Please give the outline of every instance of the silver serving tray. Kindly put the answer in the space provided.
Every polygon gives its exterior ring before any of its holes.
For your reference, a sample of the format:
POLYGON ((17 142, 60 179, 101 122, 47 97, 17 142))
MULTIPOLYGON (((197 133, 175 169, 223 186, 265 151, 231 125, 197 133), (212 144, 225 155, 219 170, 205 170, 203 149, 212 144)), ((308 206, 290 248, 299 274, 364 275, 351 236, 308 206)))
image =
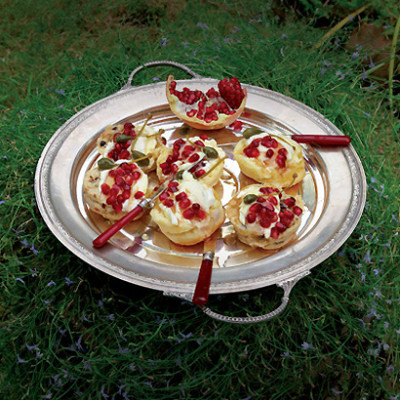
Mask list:
MULTIPOLYGON (((112 239, 108 245, 100 249, 92 248, 92 240, 108 226, 108 222, 88 209, 82 191, 83 176, 97 158, 95 146, 98 135, 108 125, 130 121, 135 124, 143 122, 149 113, 154 114, 149 125, 166 130, 163 136, 170 140, 179 136, 182 123, 170 110, 165 96, 165 81, 138 87, 129 86, 134 74, 120 91, 81 110, 58 129, 45 147, 38 163, 35 178, 35 192, 38 206, 44 220, 54 235, 71 251, 87 263, 112 276, 134 284, 188 298, 193 292, 201 261, 202 245, 186 247, 174 245, 151 224, 149 217, 129 225, 112 239)), ((319 148, 303 144, 307 173, 303 183, 294 189, 302 195, 306 206, 301 225, 293 242, 278 251, 254 250, 236 241, 229 220, 223 225, 217 245, 210 294, 245 291, 276 284, 296 281, 335 252, 352 233, 363 211, 366 195, 366 179, 361 163, 353 147, 337 148, 319 148)), ((288 134, 342 135, 335 126, 320 114, 304 104, 276 92, 244 84, 248 92, 246 108, 240 119, 245 125, 263 128, 288 134)), ((252 182, 241 174, 232 156, 233 145, 240 139, 231 129, 207 132, 217 140, 229 156, 222 182, 217 188, 225 204, 241 186, 252 182)), ((199 77, 193 72, 194 79, 179 81, 179 85, 205 90, 218 82, 213 79, 199 77)), ((194 130, 190 134, 200 133, 194 130)))

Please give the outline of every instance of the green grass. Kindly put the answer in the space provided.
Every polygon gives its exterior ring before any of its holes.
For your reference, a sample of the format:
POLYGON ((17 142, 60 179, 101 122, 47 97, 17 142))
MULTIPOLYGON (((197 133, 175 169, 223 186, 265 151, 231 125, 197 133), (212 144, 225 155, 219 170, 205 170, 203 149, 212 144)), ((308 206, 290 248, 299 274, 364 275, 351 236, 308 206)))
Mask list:
MULTIPOLYGON (((103 399, 325 399, 395 399, 400 393, 398 383, 400 322, 399 233, 399 122, 397 110, 399 99, 398 73, 391 82, 364 77, 363 53, 353 58, 354 50, 345 48, 349 34, 363 19, 390 26, 393 33, 395 2, 359 16, 316 51, 314 46, 327 30, 316 26, 310 14, 304 14, 312 2, 306 2, 300 18, 286 8, 286 18, 277 18, 276 8, 283 4, 254 1, 240 2, 140 1, 47 1, 25 2, 5 0, 0 13, 0 255, 0 399, 103 399), (212 320, 192 305, 151 290, 123 283, 90 267, 64 248, 47 229, 34 202, 33 177, 40 154, 53 133, 80 109, 117 91, 126 81, 131 70, 143 62, 165 59, 182 62, 200 74, 219 78, 236 75, 243 82, 281 92, 318 110, 350 138, 361 159, 369 182, 366 208, 358 225, 342 248, 295 285, 287 310, 269 322, 251 325, 232 325, 212 320), (393 107, 388 100, 390 86, 393 91, 393 107)), ((210 308, 232 315, 257 315, 274 309, 280 303, 281 289, 269 287, 245 293, 211 296, 210 308)), ((164 81, 171 70, 161 67, 142 71, 135 79, 135 86, 152 82, 154 77, 164 81)), ((341 2, 343 18, 354 9, 341 2)))

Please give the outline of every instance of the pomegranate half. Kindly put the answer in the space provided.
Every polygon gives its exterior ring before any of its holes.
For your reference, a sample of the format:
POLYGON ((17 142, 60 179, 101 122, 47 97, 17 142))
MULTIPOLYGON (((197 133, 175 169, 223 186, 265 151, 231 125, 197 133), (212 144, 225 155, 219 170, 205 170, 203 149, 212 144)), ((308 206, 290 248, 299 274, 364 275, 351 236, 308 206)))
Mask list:
POLYGON ((188 125, 198 129, 210 130, 221 129, 231 124, 240 116, 244 109, 247 98, 247 92, 245 88, 242 88, 238 79, 234 77, 229 80, 225 78, 218 83, 218 90, 212 87, 205 93, 199 90, 191 90, 185 86, 180 92, 177 88, 177 84, 172 75, 170 75, 167 80, 166 91, 168 102, 173 113, 180 119, 188 125))

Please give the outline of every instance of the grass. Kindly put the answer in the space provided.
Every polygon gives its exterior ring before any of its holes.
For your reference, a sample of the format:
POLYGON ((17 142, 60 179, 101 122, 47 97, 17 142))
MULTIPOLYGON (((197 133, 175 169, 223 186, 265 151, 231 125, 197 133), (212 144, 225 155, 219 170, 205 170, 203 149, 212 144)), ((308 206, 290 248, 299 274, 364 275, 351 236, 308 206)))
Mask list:
MULTIPOLYGON (((1 12, 0 33, 0 204, 0 398, 12 399, 155 399, 396 399, 398 395, 400 315, 399 240, 399 165, 398 72, 389 81, 371 77, 361 48, 357 57, 346 45, 350 33, 363 19, 395 28, 394 3, 361 14, 336 32, 317 50, 315 45, 341 18, 325 29, 317 27, 310 15, 298 17, 287 8, 285 18, 276 10, 283 4, 262 2, 120 1, 109 3, 99 0, 81 3, 56 0, 25 3, 5 0, 1 12), (219 78, 236 75, 241 81, 283 93, 316 109, 352 138, 352 142, 363 163, 368 183, 367 205, 358 226, 340 250, 316 268, 293 289, 289 305, 282 314, 267 323, 239 326, 216 322, 189 303, 116 280, 85 264, 61 245, 46 227, 34 202, 33 175, 42 150, 55 131, 77 111, 118 90, 125 83, 131 70, 142 63, 160 59, 180 61, 202 75, 219 78)), ((273 286, 249 292, 212 296, 209 307, 231 315, 255 315, 270 311, 280 303, 281 291, 273 286)), ((135 79, 136 86, 167 78, 168 67, 143 70, 135 79)), ((344 1, 343 19, 361 5, 346 10, 344 1)))

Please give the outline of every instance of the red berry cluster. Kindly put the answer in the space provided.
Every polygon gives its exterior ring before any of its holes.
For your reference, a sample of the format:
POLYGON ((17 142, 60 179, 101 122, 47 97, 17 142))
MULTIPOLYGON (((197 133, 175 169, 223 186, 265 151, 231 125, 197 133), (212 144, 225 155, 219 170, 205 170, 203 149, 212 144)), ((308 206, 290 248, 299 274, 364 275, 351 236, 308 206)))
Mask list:
POLYGON ((116 140, 117 136, 121 134, 121 133, 128 136, 132 136, 132 140, 136 137, 136 133, 134 129, 134 125, 129 122, 124 124, 123 132, 119 132, 115 133, 113 137, 114 147, 107 155, 107 157, 115 161, 122 159, 129 159, 131 155, 129 151, 127 150, 131 144, 131 140, 121 143, 117 143, 116 140))
POLYGON ((174 206, 179 208, 182 212, 183 218, 190 220, 194 219, 198 219, 202 220, 206 218, 206 214, 205 212, 198 203, 193 203, 188 197, 186 193, 182 191, 176 195, 175 195, 179 190, 179 183, 176 181, 172 181, 168 183, 168 188, 160 195, 159 199, 162 204, 166 207, 170 208, 174 206))
MULTIPOLYGON (((271 224, 276 223, 271 229, 270 234, 271 238, 275 239, 290 226, 295 216, 301 215, 302 209, 296 205, 296 200, 292 197, 279 201, 280 205, 280 209, 279 213, 276 213, 275 208, 278 204, 278 200, 274 193, 279 193, 278 189, 276 189, 269 187, 260 188, 260 192, 265 196, 259 196, 249 208, 246 217, 246 222, 250 224, 253 223, 258 222, 263 229, 270 228, 271 224)), ((280 200, 283 195, 279 194, 280 200)))
MULTIPOLYGON (((109 170, 108 176, 113 177, 114 183, 111 187, 104 182, 101 186, 101 191, 106 197, 106 204, 113 206, 114 211, 118 213, 122 211, 123 203, 130 198, 131 194, 132 185, 141 177, 141 173, 135 164, 123 163, 115 169, 109 170)), ((142 191, 137 191, 134 196, 137 200, 141 198, 145 195, 142 191)))
POLYGON ((275 154, 275 162, 279 168, 283 168, 286 166, 287 154, 287 150, 283 147, 279 148, 279 150, 275 150, 278 148, 279 144, 277 140, 268 135, 262 138, 257 138, 252 141, 243 151, 246 156, 250 158, 255 158, 259 157, 262 151, 260 148, 260 145, 268 149, 265 152, 265 157, 271 159, 275 154))
MULTIPOLYGON (((200 158, 201 153, 200 148, 205 146, 203 140, 207 140, 208 136, 203 133, 200 137, 202 140, 195 140, 194 145, 188 144, 186 140, 182 138, 178 139, 173 143, 172 150, 171 154, 167 157, 166 161, 160 164, 160 167, 163 175, 167 176, 171 174, 175 174, 178 172, 179 168, 175 161, 183 161, 191 163, 197 162, 200 158)), ((198 178, 207 172, 202 168, 206 165, 206 161, 201 161, 201 162, 189 170, 189 171, 193 173, 196 178, 198 178)))

